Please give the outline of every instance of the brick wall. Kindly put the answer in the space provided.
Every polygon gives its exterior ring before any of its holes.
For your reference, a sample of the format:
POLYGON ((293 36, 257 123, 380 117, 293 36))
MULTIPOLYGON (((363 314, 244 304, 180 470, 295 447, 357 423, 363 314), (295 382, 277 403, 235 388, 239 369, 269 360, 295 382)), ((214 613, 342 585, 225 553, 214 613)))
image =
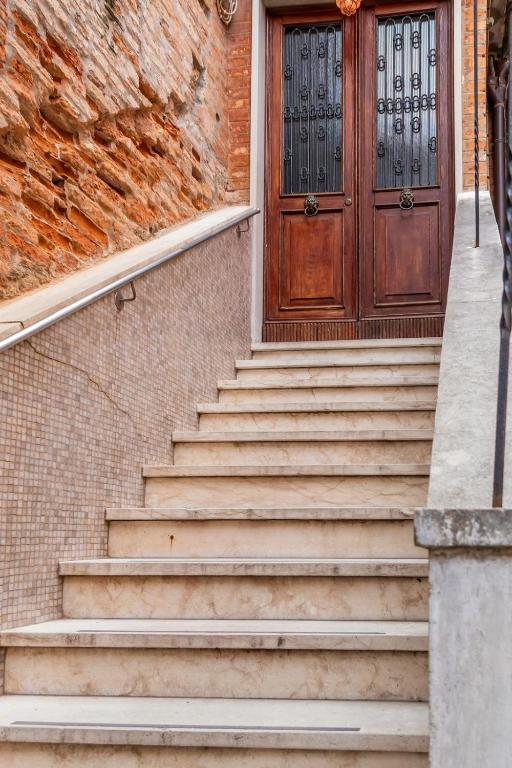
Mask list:
POLYGON ((238 200, 245 198, 247 189, 246 154, 241 146, 247 135, 247 75, 234 82, 231 61, 244 66, 248 56, 244 43, 247 27, 225 30, 212 0, 7 0, 0 0, 0 298, 17 294, 85 264, 92 259, 131 246, 163 228, 223 202, 231 189, 238 200), (235 129, 234 157, 228 182, 229 124, 235 129), (230 103, 226 89, 230 80, 230 103))
MULTIPOLYGON (((473 0, 462 0, 462 67, 463 71, 462 102, 463 136, 463 189, 472 189, 474 185, 474 105, 473 52, 474 48, 473 39, 474 25, 473 0)), ((478 32, 479 80, 479 95, 478 100, 480 147, 479 157, 480 161, 480 182, 483 189, 487 189, 488 183, 486 106, 486 72, 487 0, 478 0, 477 28, 478 32)))
POLYGON ((227 70, 228 83, 230 152, 228 160, 229 200, 241 201, 249 199, 250 130, 251 70, 251 36, 252 32, 251 15, 252 11, 251 0, 239 0, 238 10, 232 21, 230 29, 230 53, 227 70))
POLYGON ((61 610, 61 587, 57 572, 58 559, 106 555, 105 506, 143 504, 141 465, 148 462, 165 463, 171 459, 171 431, 196 428, 196 403, 217 400, 216 383, 219 378, 234 378, 234 359, 248 356, 250 343, 250 234, 238 236, 233 229, 138 279, 136 300, 117 313, 111 295, 0 355, 0 422, 2 426, 2 449, 0 453, 0 626, 6 627, 58 617, 61 610))

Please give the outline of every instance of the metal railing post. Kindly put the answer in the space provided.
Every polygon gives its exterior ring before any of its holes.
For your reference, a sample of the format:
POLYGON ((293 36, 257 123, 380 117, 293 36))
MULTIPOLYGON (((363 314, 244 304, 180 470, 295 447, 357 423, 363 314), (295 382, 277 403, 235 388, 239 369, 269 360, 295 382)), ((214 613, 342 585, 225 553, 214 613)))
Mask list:
MULTIPOLYGON (((507 409, 510 353, 510 343, 512 319, 512 132, 510 128, 512 124, 512 100, 508 88, 506 103, 507 103, 508 131, 506 173, 506 186, 503 246, 504 262, 503 275, 502 310, 500 322, 500 342, 497 403, 495 457, 493 488, 493 507, 503 507, 504 474, 505 466, 507 409)), ((508 37, 508 57, 511 62, 512 50, 512 0, 508 0, 507 7, 508 37)))
POLYGON ((495 63, 491 58, 490 65, 490 73, 487 83, 487 92, 489 101, 493 108, 493 130, 494 190, 496 218, 501 239, 504 243, 506 182, 506 126, 505 107, 507 88, 508 66, 508 60, 502 63, 498 74, 495 63))

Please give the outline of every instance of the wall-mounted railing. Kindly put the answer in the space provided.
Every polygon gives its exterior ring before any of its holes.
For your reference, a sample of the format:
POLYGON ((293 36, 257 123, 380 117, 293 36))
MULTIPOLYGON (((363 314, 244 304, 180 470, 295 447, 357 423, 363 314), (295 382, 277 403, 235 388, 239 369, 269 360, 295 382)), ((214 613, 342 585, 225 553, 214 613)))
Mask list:
POLYGON ((119 310, 126 302, 136 299, 134 281, 156 268, 229 229, 235 227, 239 233, 246 231, 240 225, 259 213, 259 209, 246 205, 227 207, 186 223, 128 251, 118 254, 103 262, 104 267, 109 270, 107 278, 102 274, 95 278, 90 277, 92 271, 103 271, 101 263, 90 267, 86 278, 87 269, 64 279, 70 288, 65 291, 64 281, 41 289, 47 300, 42 302, 47 307, 39 308, 36 314, 43 315, 25 322, 25 315, 33 314, 19 303, 31 303, 31 297, 27 296, 7 303, 9 308, 0 312, 0 323, 24 325, 21 329, 0 340, 0 353, 8 349, 108 295, 119 291, 130 283, 132 287, 132 297, 116 296, 115 305, 119 310), (83 290, 83 284, 90 287, 83 290), (151 253, 147 256, 148 246, 151 253))

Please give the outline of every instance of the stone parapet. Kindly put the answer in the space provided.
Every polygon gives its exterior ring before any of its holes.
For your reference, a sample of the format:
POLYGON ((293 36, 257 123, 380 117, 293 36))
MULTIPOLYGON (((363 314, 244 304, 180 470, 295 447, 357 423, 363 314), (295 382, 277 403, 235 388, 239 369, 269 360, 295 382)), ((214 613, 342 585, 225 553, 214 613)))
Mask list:
POLYGON ((431 768, 509 768, 512 751, 512 662, 511 649, 512 627, 512 509, 468 509, 431 510, 425 509, 416 514, 416 541, 430 550, 430 692, 431 768))

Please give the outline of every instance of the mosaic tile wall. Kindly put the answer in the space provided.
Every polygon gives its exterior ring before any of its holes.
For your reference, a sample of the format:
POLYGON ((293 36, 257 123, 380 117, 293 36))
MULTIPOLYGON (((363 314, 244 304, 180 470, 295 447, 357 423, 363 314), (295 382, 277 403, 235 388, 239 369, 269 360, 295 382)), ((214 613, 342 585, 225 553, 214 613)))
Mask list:
POLYGON ((2 426, 0 461, 0 624, 3 628, 60 617, 62 588, 57 574, 58 559, 103 556, 106 551, 105 506, 141 505, 143 494, 141 464, 171 460, 171 431, 196 427, 196 403, 215 400, 217 379, 234 377, 234 359, 250 355, 250 235, 230 230, 137 280, 137 299, 117 313, 111 295, 0 355, 0 422, 2 426))

